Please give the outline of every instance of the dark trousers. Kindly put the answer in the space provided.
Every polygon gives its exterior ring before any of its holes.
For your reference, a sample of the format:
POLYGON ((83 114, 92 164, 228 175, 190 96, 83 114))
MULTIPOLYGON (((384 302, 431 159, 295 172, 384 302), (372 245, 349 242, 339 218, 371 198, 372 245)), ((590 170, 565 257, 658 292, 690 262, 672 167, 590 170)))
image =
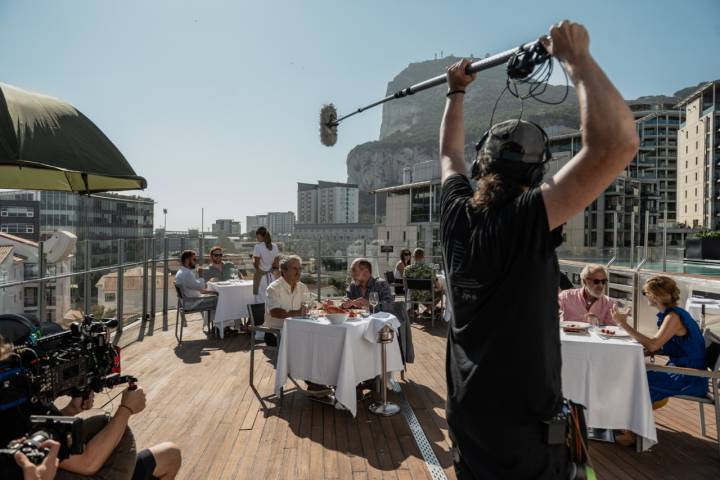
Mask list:
POLYGON ((566 445, 547 445, 543 423, 536 423, 520 425, 499 424, 476 425, 473 429, 466 424, 458 428, 450 427, 450 434, 454 447, 454 464, 457 480, 477 480, 532 479, 563 480, 568 477, 567 450, 566 445))

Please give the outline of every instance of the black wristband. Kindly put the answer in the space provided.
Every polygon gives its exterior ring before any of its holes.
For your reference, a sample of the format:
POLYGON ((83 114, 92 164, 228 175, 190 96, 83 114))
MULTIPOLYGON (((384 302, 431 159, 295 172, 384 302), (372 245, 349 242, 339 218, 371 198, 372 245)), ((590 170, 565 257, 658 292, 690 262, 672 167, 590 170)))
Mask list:
POLYGON ((460 93, 464 94, 466 93, 465 90, 457 89, 458 90, 453 90, 447 93, 446 96, 447 97, 449 97, 454 94, 460 93))

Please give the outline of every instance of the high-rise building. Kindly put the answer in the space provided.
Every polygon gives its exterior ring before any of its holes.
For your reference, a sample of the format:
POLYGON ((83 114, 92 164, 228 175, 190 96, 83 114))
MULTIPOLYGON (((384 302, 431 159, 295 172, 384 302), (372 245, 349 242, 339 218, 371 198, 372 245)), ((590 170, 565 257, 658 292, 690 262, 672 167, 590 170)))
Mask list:
POLYGON ((706 84, 678 103, 677 107, 684 110, 685 122, 681 124, 678 133, 677 163, 678 205, 677 217, 679 222, 693 228, 717 229, 720 223, 720 81, 714 81, 706 84))
POLYGON ((0 233, 8 233, 29 240, 37 242, 40 238, 40 202, 31 200, 0 200, 0 233))
MULTIPOLYGON (((677 223, 676 212, 677 191, 675 154, 677 146, 677 130, 683 114, 669 104, 632 104, 631 109, 636 119, 636 126, 640 140, 640 149, 626 170, 584 211, 568 222, 565 229, 566 246, 608 248, 613 247, 617 240, 618 247, 640 246, 644 241, 647 221, 647 237, 649 245, 661 245, 663 231, 667 232, 667 244, 671 246, 682 246, 688 230, 677 223), (664 219, 667 213, 667 228, 663 229, 664 219)), ((580 131, 550 137, 550 145, 553 157, 548 174, 553 174, 582 148, 582 140, 580 131)))
MULTIPOLYGON (((128 240, 153 237, 153 227, 154 201, 149 198, 116 194, 80 195, 69 192, 16 190, 0 192, 0 199, 13 201, 22 200, 39 202, 39 240, 45 240, 58 230, 68 231, 78 236, 78 241, 89 240, 94 241, 91 251, 91 266, 108 265, 117 261, 117 252, 115 247, 110 245, 110 241, 121 239, 128 240)), ((125 248, 125 258, 130 261, 142 247, 140 242, 127 241, 125 248)), ((78 265, 82 265, 82 258, 77 258, 78 265)))
POLYGON ((212 233, 216 235, 232 236, 236 236, 242 234, 241 226, 241 222, 230 219, 218 219, 212 226, 212 233))
POLYGON ((359 218, 359 190, 358 185, 334 182, 318 181, 318 184, 298 183, 298 215, 297 224, 332 224, 357 223, 359 218))
POLYGON ((286 212, 268 212, 267 217, 267 227, 273 234, 277 235, 292 234, 294 231, 295 223, 295 214, 291 211, 286 212))
POLYGON ((268 215, 256 215, 254 216, 246 216, 246 233, 254 233, 259 227, 264 226, 268 228, 268 215))

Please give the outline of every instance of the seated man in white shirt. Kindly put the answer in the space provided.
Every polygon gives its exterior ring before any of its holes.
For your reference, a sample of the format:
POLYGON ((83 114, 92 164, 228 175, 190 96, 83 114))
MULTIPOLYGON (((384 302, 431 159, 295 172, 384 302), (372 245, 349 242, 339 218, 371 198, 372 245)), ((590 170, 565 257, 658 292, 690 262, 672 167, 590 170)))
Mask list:
MULTIPOLYGON (((309 291, 306 285, 300 282, 301 270, 301 257, 294 255, 281 257, 279 262, 281 277, 274 281, 266 289, 265 326, 281 329, 286 318, 307 315, 307 309, 305 299, 309 291)), ((308 387, 307 394, 319 398, 328 396, 333 391, 327 387, 306 381, 308 387)))
POLYGON ((205 309, 210 310, 215 308, 217 304, 217 294, 205 288, 205 282, 202 278, 198 278, 193 271, 197 265, 197 257, 195 252, 191 250, 186 250, 181 255, 181 266, 175 277, 175 283, 181 290, 184 300, 186 309, 205 309))

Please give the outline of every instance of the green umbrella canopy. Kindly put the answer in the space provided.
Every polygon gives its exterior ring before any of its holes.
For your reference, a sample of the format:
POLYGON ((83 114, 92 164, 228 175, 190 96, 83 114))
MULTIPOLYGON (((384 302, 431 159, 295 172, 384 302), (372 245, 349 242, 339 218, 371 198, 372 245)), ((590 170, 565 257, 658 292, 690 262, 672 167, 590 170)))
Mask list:
POLYGON ((0 188, 64 191, 82 193, 144 189, 148 182, 142 177, 138 176, 118 149, 94 123, 71 105, 58 99, 27 91, 0 82, 0 188))

